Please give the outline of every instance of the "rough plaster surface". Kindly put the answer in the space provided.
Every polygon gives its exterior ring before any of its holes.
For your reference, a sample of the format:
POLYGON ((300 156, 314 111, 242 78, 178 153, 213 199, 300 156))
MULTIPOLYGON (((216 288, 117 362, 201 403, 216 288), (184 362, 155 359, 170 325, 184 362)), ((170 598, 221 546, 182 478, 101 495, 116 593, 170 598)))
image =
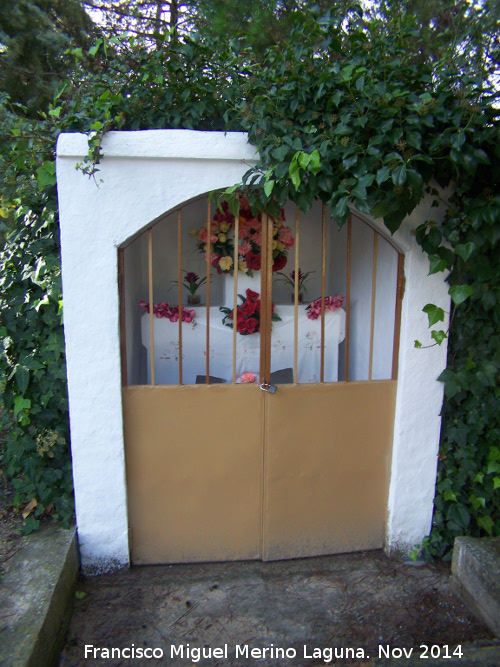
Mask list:
MULTIPOLYGON (((64 314, 77 522, 83 569, 104 571, 129 564, 125 468, 121 397, 117 247, 169 210, 207 192, 239 182, 256 156, 244 133, 214 133, 185 130, 156 130, 152 131, 108 133, 103 143, 103 156, 96 182, 74 168, 86 153, 86 136, 71 134, 60 136, 57 148, 57 175, 61 226, 64 314)), ((426 218, 430 199, 411 216, 392 239, 405 254, 406 289, 402 311, 399 375, 386 540, 387 549, 409 550, 430 532, 443 389, 436 379, 446 364, 446 344, 422 350, 414 349, 414 338, 423 342, 430 339, 423 307, 430 301, 448 310, 450 302, 442 275, 428 276, 428 260, 415 241, 412 230, 426 218)), ((380 221, 371 221, 377 229, 386 233, 380 221)), ((436 218, 440 210, 433 208, 431 217, 436 218)))
POLYGON ((462 536, 455 539, 453 554, 452 567, 453 582, 458 592, 475 613, 484 620, 496 637, 500 639, 500 537, 475 538, 462 536))
POLYGON ((74 529, 69 530, 49 528, 29 536, 27 543, 14 557, 0 587, 0 665, 11 667, 49 667, 54 665, 61 650, 71 614, 72 601, 79 570, 78 556, 74 529))

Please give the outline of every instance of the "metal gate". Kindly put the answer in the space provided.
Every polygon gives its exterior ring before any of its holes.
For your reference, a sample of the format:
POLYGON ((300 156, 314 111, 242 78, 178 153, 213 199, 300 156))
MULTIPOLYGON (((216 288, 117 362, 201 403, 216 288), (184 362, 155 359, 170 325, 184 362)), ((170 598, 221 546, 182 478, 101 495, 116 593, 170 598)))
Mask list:
POLYGON ((206 268, 203 283, 204 305, 183 307, 186 257, 186 209, 172 213, 119 251, 122 307, 123 404, 131 555, 135 564, 250 559, 272 560, 380 548, 384 541, 396 389, 400 310, 403 285, 403 257, 388 240, 355 215, 340 233, 330 221, 325 205, 311 214, 308 227, 296 212, 293 226, 263 213, 254 218, 225 211, 213 213, 207 203, 205 224, 193 239, 206 268), (175 303, 155 301, 166 279, 165 267, 175 267, 175 303), (299 302, 306 273, 311 280, 309 304, 299 302), (291 287, 288 305, 277 287, 277 278, 291 287), (242 248, 255 275, 247 288, 248 266, 242 266, 242 248), (311 236, 316 250, 307 250, 308 272, 300 269, 311 236), (214 248, 233 251, 214 258, 214 248), (136 304, 147 282, 147 298, 136 304), (332 296, 332 281, 339 285, 340 292, 332 296), (282 256, 295 275, 285 273, 282 256), (254 239, 259 241, 260 261, 256 256, 254 239), (244 236, 253 223, 253 237, 244 236), (239 265, 245 272, 228 270, 239 265))

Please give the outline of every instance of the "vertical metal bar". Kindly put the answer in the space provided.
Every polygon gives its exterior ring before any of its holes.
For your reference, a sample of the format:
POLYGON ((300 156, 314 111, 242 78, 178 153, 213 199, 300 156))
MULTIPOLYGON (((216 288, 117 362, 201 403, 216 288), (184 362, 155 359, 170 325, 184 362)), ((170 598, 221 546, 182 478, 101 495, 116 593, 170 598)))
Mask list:
POLYGON ((120 334, 121 371, 122 386, 127 386, 128 382, 127 372, 127 357, 125 303, 125 283, 124 260, 124 248, 118 248, 118 275, 119 297, 120 334))
POLYGON ((402 304, 405 288, 404 263, 404 257, 403 253, 398 253, 398 261, 397 288, 395 310, 395 320, 394 331, 393 350, 392 379, 396 381, 398 374, 399 349, 400 343, 401 313, 402 308, 402 304))
POLYGON ((321 257, 321 342, 320 381, 322 384, 324 381, 325 344, 325 283, 326 261, 326 207, 324 203, 322 205, 322 224, 321 257))
POLYGON ((208 385, 210 381, 210 365, 209 361, 210 351, 210 282, 211 250, 211 204, 209 198, 207 201, 207 235, 206 268, 206 314, 206 384, 208 385))
POLYGON ((298 383, 298 301, 299 269, 299 245, 300 241, 299 234, 299 210, 296 206, 295 231, 295 270, 294 299, 294 351, 293 374, 294 383, 298 383))
POLYGON ((239 271, 238 267, 239 247, 239 219, 240 203, 238 198, 238 208, 237 215, 235 216, 234 239, 233 273, 234 277, 233 294, 233 371, 232 369, 233 384, 236 383, 237 342, 237 311, 238 289, 237 282, 238 284, 238 275, 239 271))
POLYGON ((271 339, 272 285, 271 273, 272 269, 272 220, 266 213, 262 213, 262 227, 261 286, 261 308, 260 331, 261 344, 260 357, 260 382, 268 383, 270 380, 270 361, 271 339))
POLYGON ((153 311, 154 307, 153 280, 153 252, 152 231, 152 227, 148 231, 148 266, 149 288, 149 313, 150 335, 150 358, 151 380, 151 385, 155 387, 155 383, 154 342, 154 316, 153 311))
POLYGON ((370 339, 369 362, 369 366, 368 381, 372 380, 373 363, 374 341, 375 309, 376 307, 376 286, 377 270, 378 248, 378 232, 374 229, 373 254, 372 281, 371 312, 370 339))
POLYGON ((346 305, 345 309, 346 313, 345 354, 345 381, 349 382, 349 355, 350 333, 350 304, 351 282, 351 268, 352 234, 352 217, 350 217, 348 221, 347 236, 347 251, 346 284, 346 297, 345 301, 346 305))
POLYGON ((179 315, 178 324, 179 346, 179 385, 183 385, 182 362, 182 356, 183 352, 182 343, 182 209, 179 208, 177 218, 177 226, 178 246, 177 250, 178 260, 178 311, 179 315))

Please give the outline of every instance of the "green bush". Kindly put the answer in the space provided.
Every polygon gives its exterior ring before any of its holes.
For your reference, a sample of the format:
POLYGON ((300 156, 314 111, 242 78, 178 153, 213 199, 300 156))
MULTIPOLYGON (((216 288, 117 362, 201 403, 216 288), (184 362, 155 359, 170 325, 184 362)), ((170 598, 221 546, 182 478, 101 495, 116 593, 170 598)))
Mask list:
POLYGON ((69 453, 69 431, 63 332, 61 324, 61 292, 58 225, 55 208, 47 202, 37 210, 20 207, 16 213, 16 227, 8 237, 0 257, 0 385, 2 389, 4 441, 2 461, 16 491, 16 503, 20 504, 35 499, 37 504, 24 526, 27 532, 37 527, 41 515, 50 515, 68 526, 73 515, 71 463, 69 453))

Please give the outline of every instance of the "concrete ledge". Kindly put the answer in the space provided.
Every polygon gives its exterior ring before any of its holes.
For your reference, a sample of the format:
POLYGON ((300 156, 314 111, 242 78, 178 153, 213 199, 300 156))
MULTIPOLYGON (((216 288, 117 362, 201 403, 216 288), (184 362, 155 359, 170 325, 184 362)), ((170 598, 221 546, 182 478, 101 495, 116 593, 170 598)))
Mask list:
POLYGON ((73 595, 79 568, 78 555, 75 529, 48 528, 30 536, 28 544, 16 554, 0 586, 0 604, 2 611, 0 622, 0 665, 11 667, 48 667, 56 664, 63 644, 71 613, 73 595))
POLYGON ((455 590, 474 613, 486 623, 496 637, 500 638, 500 537, 486 538, 459 537, 455 539, 452 566, 452 584, 455 590))

